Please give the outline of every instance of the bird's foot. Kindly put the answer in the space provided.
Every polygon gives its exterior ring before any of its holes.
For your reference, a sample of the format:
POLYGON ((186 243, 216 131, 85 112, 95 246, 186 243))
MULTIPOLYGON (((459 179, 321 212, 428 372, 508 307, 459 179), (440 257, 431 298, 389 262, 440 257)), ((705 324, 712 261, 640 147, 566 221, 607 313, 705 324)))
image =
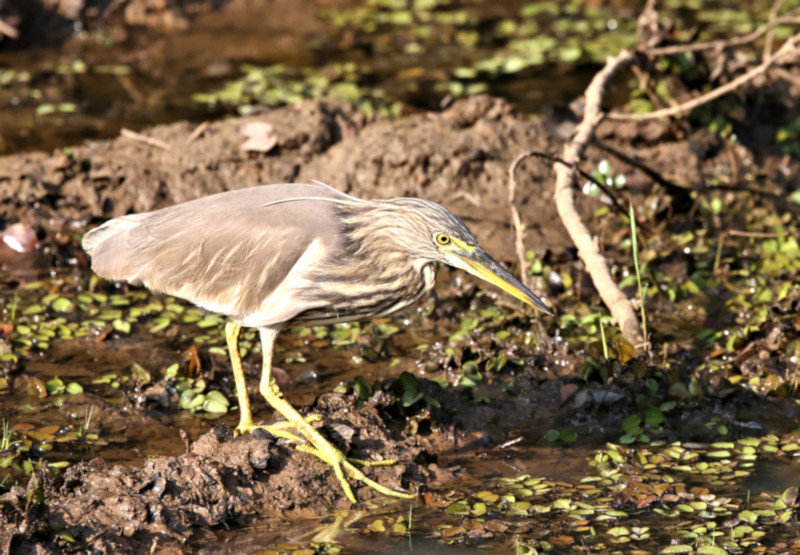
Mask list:
POLYGON ((283 398, 280 390, 268 374, 266 380, 262 374, 261 392, 269 405, 286 418, 286 423, 279 423, 278 435, 287 433, 282 428, 292 428, 306 440, 297 445, 297 450, 314 455, 324 462, 331 466, 346 496, 351 503, 356 504, 356 499, 351 488, 345 477, 345 471, 351 477, 387 496, 405 499, 413 499, 415 495, 402 491, 394 490, 382 485, 367 477, 357 466, 385 466, 395 464, 393 460, 374 462, 348 458, 308 422, 322 420, 318 415, 303 416, 283 398))
MULTIPOLYGON (((288 428, 294 428, 295 426, 292 422, 285 420, 266 425, 255 425, 251 419, 241 419, 234 431, 235 436, 243 435, 251 432, 256 429, 264 429, 268 431, 272 429, 280 430, 288 428)), ((304 421, 309 424, 317 422, 322 420, 322 417, 316 414, 312 414, 302 417, 304 421)))
MULTIPOLYGON (((297 443, 296 448, 300 451, 314 455, 331 466, 347 497, 352 503, 357 503, 351 488, 344 475, 344 469, 353 478, 385 495, 405 499, 413 499, 415 495, 391 489, 367 477, 358 467, 373 467, 392 466, 398 462, 392 459, 377 461, 370 461, 347 457, 337 448, 326 439, 317 433, 315 437, 304 438, 294 433, 287 431, 287 429, 299 429, 295 423, 289 420, 266 425, 257 425, 250 421, 241 421, 234 431, 235 436, 251 433, 257 429, 262 429, 279 438, 283 438, 297 443)), ((301 419, 307 424, 321 420, 321 416, 312 414, 301 419)))
MULTIPOLYGON (((300 443, 305 443, 305 441, 301 436, 285 430, 288 428, 293 428, 292 424, 287 421, 283 421, 265 425, 256 425, 251 422, 240 422, 234 430, 234 436, 236 437, 250 433, 258 429, 265 430, 275 437, 281 438, 300 443)), ((307 421, 312 422, 316 420, 312 419, 307 421)))
POLYGON ((346 496, 353 503, 357 503, 351 488, 344 475, 343 468, 353 478, 376 490, 384 495, 404 499, 414 499, 415 495, 405 492, 394 490, 375 481, 366 476, 357 466, 367 467, 388 466, 396 464, 396 460, 369 461, 345 457, 343 453, 324 438, 321 445, 316 445, 320 441, 316 441, 314 445, 303 444, 297 446, 297 450, 312 454, 331 466, 346 496))

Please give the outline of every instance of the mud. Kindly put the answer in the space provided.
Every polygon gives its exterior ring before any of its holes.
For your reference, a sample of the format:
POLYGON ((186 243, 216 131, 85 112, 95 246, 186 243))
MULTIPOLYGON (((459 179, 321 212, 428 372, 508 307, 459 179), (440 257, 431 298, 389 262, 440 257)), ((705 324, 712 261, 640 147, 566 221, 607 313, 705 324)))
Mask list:
MULTIPOLYGON (((564 122, 544 122, 518 114, 510 104, 497 98, 478 97, 456 103, 444 112, 412 115, 398 122, 357 113, 348 105, 325 101, 309 102, 253 116, 198 125, 185 123, 157 127, 110 141, 91 142, 57 153, 22 153, 0 158, 0 219, 4 227, 17 222, 33 227, 43 248, 26 256, 44 257, 41 266, 86 268, 86 256, 76 247, 86 227, 123 214, 150 210, 221 191, 267 183, 320 180, 353 195, 367 197, 420 196, 446 205, 467 222, 485 248, 499 259, 515 266, 507 193, 509 163, 522 151, 557 152, 564 122), (266 152, 244 151, 244 127, 255 121, 272 125, 276 144, 266 152)), ((141 465, 111 465, 100 459, 79 463, 55 478, 40 470, 26 487, 14 486, 0 497, 0 549, 12 552, 56 552, 68 545, 77 550, 127 552, 178 550, 204 530, 247 525, 255 516, 310 517, 348 506, 336 480, 321 462, 261 433, 234 439, 223 422, 193 441, 187 440, 184 454, 156 457, 141 465)), ((488 449, 508 439, 499 432, 556 412, 566 399, 585 414, 606 410, 602 401, 610 391, 585 391, 581 397, 560 389, 579 373, 581 361, 553 340, 519 356, 524 360, 516 398, 476 405, 471 393, 455 393, 423 380, 424 393, 449 409, 404 409, 390 390, 377 393, 358 411, 354 395, 325 394, 303 410, 324 416, 324 432, 350 456, 369 459, 394 458, 397 465, 369 470, 370 475, 385 485, 417 491, 444 487, 460 474, 460 465, 439 465, 439 455, 456 451, 488 449)), ((670 201, 684 199, 687 184, 702 182, 713 161, 728 162, 729 154, 712 140, 687 142, 669 128, 650 125, 644 131, 624 126, 601 130, 600 137, 611 145, 629 147, 636 136, 639 156, 657 173, 672 177, 679 163, 681 175, 665 185, 672 194, 660 210, 668 210, 670 201)), ((547 161, 530 159, 519 170, 518 207, 527 226, 526 244, 548 260, 572 260, 571 245, 550 201, 552 178, 547 161)), ((454 353, 449 363, 421 358, 420 367, 460 367, 463 353, 454 353)), ((130 415, 103 405, 104 419, 118 428, 130 415)), ((365 504, 386 502, 371 490, 356 486, 356 496, 365 504)), ((625 166, 641 189, 654 186, 649 175, 625 166)), ((585 166, 591 167, 608 154, 595 148, 585 166)), ((582 209, 589 218, 600 202, 583 199, 582 209)), ((165 399, 160 410, 174 411, 174 400, 165 399)), ((600 433, 606 419, 591 415, 600 433)), ((619 407, 606 409, 612 417, 625 415, 619 407)), ((156 387, 149 401, 160 398, 156 387)))
MULTIPOLYGON (((175 456, 161 456, 148 460, 141 468, 109 464, 100 457, 71 466, 64 474, 53 478, 39 473, 27 487, 15 486, 0 497, 0 517, 4 523, 0 538, 3 552, 24 553, 36 548, 55 553, 64 533, 74 540, 71 545, 79 550, 128 553, 177 547, 194 538, 198 530, 241 527, 258 518, 279 516, 294 521, 350 507, 336 478, 325 464, 262 431, 234 438, 231 429, 222 422, 191 443, 184 433, 185 453, 175 456), (31 503, 31 491, 48 499, 46 504, 31 503), (54 542, 42 541, 56 531, 54 542)), ((451 460, 445 467, 437 463, 438 453, 470 452, 493 444, 485 432, 493 423, 517 424, 530 415, 521 411, 510 417, 502 404, 474 406, 469 396, 447 391, 432 382, 421 380, 421 391, 448 409, 404 409, 391 392, 378 391, 356 411, 356 395, 323 394, 306 411, 321 416, 320 430, 349 456, 369 460, 396 459, 396 465, 367 469, 368 475, 386 486, 419 492, 445 487, 461 474, 462 466, 451 460), (407 424, 410 419, 416 423, 413 434, 407 424)), ((353 483, 360 506, 366 508, 398 503, 369 488, 353 483)))
MULTIPOLYGON (((507 197, 508 167, 518 153, 530 150, 553 154, 560 143, 554 132, 559 121, 547 124, 517 113, 505 100, 483 96, 461 101, 440 114, 414 114, 399 122, 366 116, 345 104, 317 100, 248 117, 197 125, 184 123, 154 127, 143 134, 77 146, 65 153, 22 153, 0 158, 0 220, 7 225, 20 221, 34 227, 42 238, 76 237, 89 224, 132 212, 147 211, 221 191, 267 183, 320 180, 353 195, 371 198, 419 196, 444 204, 465 220, 488 250, 505 261, 513 260, 513 234, 509 227, 509 207, 507 197), (268 153, 243 151, 245 125, 255 122, 272 124, 278 142, 268 153)), ((552 204, 548 207, 552 183, 550 164, 540 159, 528 159, 518 171, 517 206, 527 227, 527 245, 541 254, 549 252, 558 255, 572 246, 552 204)), ((680 160, 682 184, 700 181, 702 162, 714 155, 676 138, 670 143, 662 131, 652 146, 640 145, 640 156, 656 174, 673 175, 676 160, 680 160)), ((630 144, 624 125, 600 135, 611 144, 630 144)), ((602 204, 591 199, 582 201, 587 215, 602 204)), ((608 155, 594 149, 586 167, 608 155)))

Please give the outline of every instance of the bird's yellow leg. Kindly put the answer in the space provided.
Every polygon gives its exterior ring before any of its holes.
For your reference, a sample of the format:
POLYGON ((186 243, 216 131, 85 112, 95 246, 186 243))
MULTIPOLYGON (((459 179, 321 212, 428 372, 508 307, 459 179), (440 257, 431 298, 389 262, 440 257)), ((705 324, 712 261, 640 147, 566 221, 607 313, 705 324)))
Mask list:
POLYGON ((241 327, 238 323, 227 321, 225 327, 225 333, 227 346, 236 388, 236 392, 240 414, 240 420, 235 430, 236 435, 247 433, 253 429, 252 413, 248 393, 246 387, 246 382, 240 354, 238 344, 241 327))
POLYGON ((378 462, 354 460, 349 459, 308 423, 310 422, 285 400, 271 373, 272 358, 274 343, 278 330, 269 328, 260 328, 263 362, 260 391, 268 403, 286 419, 288 423, 304 437, 310 444, 303 444, 296 446, 300 450, 314 455, 332 467, 347 497, 352 503, 356 503, 355 497, 349 484, 345 478, 343 470, 347 470, 349 475, 385 495, 412 500, 414 495, 393 490, 370 479, 354 465, 371 466, 394 464, 394 461, 382 461, 378 462))
POLYGON ((288 422, 281 422, 270 425, 259 426, 253 423, 252 412, 246 386, 245 377, 238 345, 239 336, 241 331, 241 325, 228 320, 225 327, 225 333, 235 384, 240 413, 240 420, 234 432, 236 436, 249 433, 256 429, 264 429, 275 436, 302 443, 302 438, 284 430, 291 427, 288 422))

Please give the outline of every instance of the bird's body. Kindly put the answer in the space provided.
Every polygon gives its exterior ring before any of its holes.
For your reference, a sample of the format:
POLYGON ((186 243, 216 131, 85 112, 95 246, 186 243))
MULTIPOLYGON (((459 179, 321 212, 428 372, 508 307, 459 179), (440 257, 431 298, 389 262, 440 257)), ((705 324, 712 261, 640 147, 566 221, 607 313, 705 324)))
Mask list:
POLYGON ((368 201, 352 198, 323 185, 290 184, 254 187, 212 195, 164 209, 115 219, 88 234, 84 246, 92 258, 93 270, 104 278, 144 285, 149 289, 188 300, 212 312, 223 314, 246 327, 276 326, 292 321, 317 324, 366 319, 384 315, 411 304, 431 288, 435 276, 429 260, 415 257, 414 249, 398 241, 405 221, 404 206, 437 205, 416 199, 398 199, 390 201, 368 201), (352 270, 369 251, 386 251, 389 244, 393 256, 354 275, 352 270), (366 238, 359 233, 364 219, 380 223, 366 238), (333 234, 322 223, 339 221, 337 233, 333 234))
MULTIPOLYGON (((225 192, 148 213, 134 214, 109 221, 84 235, 83 247, 92 257, 92 270, 106 279, 141 284, 154 291, 180 297, 210 311, 226 315, 232 322, 225 327, 242 417, 236 431, 244 433, 254 428, 237 346, 240 327, 259 327, 264 355, 261 393, 309 443, 299 447, 332 464, 350 500, 355 500, 342 474, 343 467, 353 476, 387 494, 405 496, 371 481, 312 427, 282 397, 271 375, 272 346, 279 329, 292 322, 320 324, 367 319, 389 314, 416 301, 433 286, 435 260, 456 266, 495 284, 529 304, 549 313, 549 309, 532 293, 486 254, 460 219, 436 203, 418 199, 363 200, 348 196, 322 184, 286 184, 262 186, 225 192)), ((301 438, 275 425, 266 427, 275 434, 301 442, 301 438)))

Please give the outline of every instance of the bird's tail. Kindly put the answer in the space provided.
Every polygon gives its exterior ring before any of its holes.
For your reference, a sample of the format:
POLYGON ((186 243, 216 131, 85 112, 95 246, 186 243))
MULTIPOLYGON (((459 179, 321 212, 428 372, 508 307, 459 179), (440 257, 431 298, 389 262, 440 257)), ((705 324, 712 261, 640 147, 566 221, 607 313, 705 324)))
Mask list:
POLYGON ((82 247, 89 255, 101 244, 110 238, 138 226, 142 218, 143 214, 132 214, 110 220, 84 234, 82 241, 82 247))

